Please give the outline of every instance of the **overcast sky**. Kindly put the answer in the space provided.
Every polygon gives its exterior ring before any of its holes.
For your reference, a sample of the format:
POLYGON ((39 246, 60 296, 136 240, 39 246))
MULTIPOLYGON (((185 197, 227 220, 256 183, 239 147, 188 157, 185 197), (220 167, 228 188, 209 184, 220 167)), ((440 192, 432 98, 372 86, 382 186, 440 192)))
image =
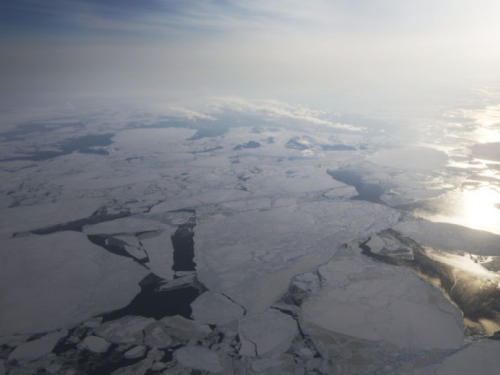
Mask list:
POLYGON ((148 93, 198 93, 244 95, 281 98, 294 94, 298 97, 358 96, 362 93, 386 93, 397 97, 404 91, 432 86, 469 84, 476 82, 493 82, 500 59, 500 2, 492 0, 313 0, 307 1, 225 0, 114 0, 5 0, 0 3, 0 48, 0 86, 2 97, 53 96, 72 94, 91 95, 142 95, 148 93))

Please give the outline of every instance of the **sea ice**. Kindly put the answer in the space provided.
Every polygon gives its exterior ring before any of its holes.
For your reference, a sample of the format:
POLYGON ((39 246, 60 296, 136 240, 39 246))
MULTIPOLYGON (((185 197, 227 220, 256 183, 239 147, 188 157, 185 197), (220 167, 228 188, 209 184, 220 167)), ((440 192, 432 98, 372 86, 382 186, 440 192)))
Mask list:
POLYGON ((198 346, 186 346, 175 351, 174 354, 175 358, 183 365, 191 369, 206 371, 214 373, 218 373, 222 372, 223 368, 221 361, 217 353, 205 348, 198 346))
POLYGON ((28 361, 36 359, 42 357, 51 352, 56 345, 58 341, 62 338, 67 335, 68 331, 67 330, 55 331, 57 332, 50 333, 38 339, 22 344, 15 349, 9 356, 8 360, 19 360, 28 361))
POLYGON ((185 318, 179 315, 174 316, 162 318, 160 321, 168 327, 168 331, 171 335, 181 339, 189 340, 195 338, 201 339, 209 335, 212 331, 208 325, 200 324, 194 321, 185 318))
POLYGON ((83 228, 83 232, 87 235, 113 234, 136 233, 162 230, 168 228, 167 225, 155 220, 151 220, 134 217, 127 217, 92 225, 88 225, 83 228))
POLYGON ((90 216, 103 204, 103 200, 97 199, 80 199, 75 201, 59 201, 48 203, 26 206, 8 208, 1 211, 0 218, 0 235, 8 237, 15 233, 24 232, 59 224, 86 218, 90 216))
POLYGON ((240 355, 253 356, 274 355, 284 353, 290 346, 294 337, 298 333, 297 322, 290 316, 273 309, 270 309, 258 314, 250 316, 246 316, 239 321, 239 334, 242 345, 239 351, 240 355))
POLYGON ((321 327, 326 330, 372 341, 386 340, 400 347, 418 349, 456 349, 463 345, 463 325, 461 312, 445 299, 439 291, 423 281, 409 271, 403 268, 387 265, 354 255, 340 255, 318 269, 324 286, 321 291, 307 299, 302 306, 302 320, 306 331, 309 324, 321 327))
POLYGON ((500 342, 496 341, 486 341, 472 342, 468 344, 461 350, 456 352, 443 360, 441 363, 421 369, 415 372, 414 375, 468 375, 472 374, 491 375, 498 375, 500 367, 500 358, 498 354, 500 350, 500 342))
POLYGON ((83 341, 83 346, 87 349, 93 352, 99 353, 103 353, 107 352, 108 348, 110 347, 111 343, 100 337, 96 336, 87 336, 83 341))
POLYGON ((463 251, 474 254, 483 255, 500 256, 500 235, 461 226, 453 224, 433 222, 422 220, 416 221, 406 221, 399 223, 392 228, 410 237, 424 245, 452 252, 463 251))
POLYGON ((258 211, 246 211, 227 216, 217 215, 198 223, 195 229, 195 261, 197 265, 198 278, 210 291, 225 294, 252 313, 264 311, 286 291, 290 278, 324 262, 335 253, 338 246, 347 241, 382 230, 396 223, 399 217, 397 212, 387 207, 359 201, 338 201, 325 200, 316 202, 308 202, 287 207, 275 207, 258 211))
POLYGON ((173 262, 173 246, 171 241, 171 237, 175 232, 176 228, 168 225, 164 224, 165 229, 162 231, 151 233, 147 233, 143 235, 139 236, 140 241, 145 252, 147 253, 149 261, 145 264, 150 270, 158 276, 168 280, 172 280, 174 276, 174 271, 172 270, 173 262))
POLYGON ((203 294, 191 303, 192 315, 195 321, 204 324, 211 324, 222 325, 228 323, 237 319, 244 315, 245 312, 243 308, 230 300, 225 296, 219 293, 215 293, 208 291, 203 294))
POLYGON ((158 348, 164 348, 168 347, 172 345, 174 341, 172 339, 168 334, 168 330, 165 324, 159 322, 155 322, 148 325, 144 330, 144 341, 147 346, 158 348))
POLYGON ((107 322, 104 323, 94 330, 94 334, 103 338, 110 342, 120 344, 133 344, 137 345, 142 343, 144 338, 144 329, 149 325, 154 322, 154 319, 137 316, 125 316, 125 317, 107 322))
POLYGON ((1 242, 0 265, 0 321, 10 322, 0 327, 0 335, 45 332, 78 323, 98 314, 117 309, 127 305, 140 290, 138 283, 147 275, 148 271, 129 258, 116 256, 89 242, 84 234, 73 232, 60 232, 42 236, 34 235, 6 240, 1 242))
POLYGON ((124 353, 124 358, 129 359, 134 359, 143 357, 145 355, 147 348, 141 344, 130 349, 124 353))

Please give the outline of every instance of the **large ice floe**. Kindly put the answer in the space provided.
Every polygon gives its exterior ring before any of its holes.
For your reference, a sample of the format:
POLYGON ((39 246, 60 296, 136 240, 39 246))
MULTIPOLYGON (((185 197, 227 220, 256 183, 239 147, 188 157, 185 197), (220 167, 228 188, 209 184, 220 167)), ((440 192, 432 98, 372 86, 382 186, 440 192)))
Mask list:
MULTIPOLYGON (((292 116, 286 111, 245 112, 240 106, 226 111, 219 105, 210 113, 186 118, 154 113, 123 112, 118 122, 115 112, 87 117, 83 112, 77 126, 39 121, 44 135, 27 132, 22 143, 18 138, 24 124, 0 134, 2 146, 0 220, 0 374, 225 374, 496 374, 500 364, 497 354, 500 325, 500 243, 498 235, 451 224, 431 222, 413 215, 415 209, 425 209, 432 199, 450 190, 458 175, 446 167, 450 155, 429 144, 408 147, 382 130, 383 125, 366 120, 351 124, 341 115, 325 121, 322 112, 309 111, 307 116, 292 116)), ((472 147, 473 155, 489 158, 494 151, 492 145, 472 147)))
POLYGON ((308 299, 302 306, 303 322, 305 329, 310 326, 315 330, 322 329, 326 331, 335 332, 370 341, 386 341, 403 348, 424 349, 457 349, 464 343, 462 316, 459 310, 451 305, 440 292, 405 269, 379 263, 366 258, 343 254, 336 257, 318 269, 322 287, 320 292, 308 299))
POLYGON ((118 257, 89 242, 83 234, 75 232, 60 232, 43 236, 34 235, 2 241, 0 284, 0 293, 2 304, 0 312, 0 334, 35 333, 50 331, 58 328, 70 326, 99 314, 119 308, 129 303, 140 290, 138 283, 148 272, 130 258, 118 257))

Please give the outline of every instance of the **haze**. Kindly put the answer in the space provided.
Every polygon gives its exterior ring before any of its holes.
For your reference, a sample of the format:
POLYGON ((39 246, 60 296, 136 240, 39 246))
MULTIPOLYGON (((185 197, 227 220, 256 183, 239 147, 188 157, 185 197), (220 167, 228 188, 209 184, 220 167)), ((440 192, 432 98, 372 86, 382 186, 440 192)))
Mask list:
POLYGON ((69 97, 144 97, 154 95, 227 95, 288 100, 314 105, 332 105, 363 111, 364 107, 388 106, 409 101, 425 100, 434 92, 474 85, 494 84, 499 60, 500 27, 498 23, 500 3, 488 0, 427 0, 416 2, 391 0, 335 1, 314 0, 306 3, 295 1, 160 1, 72 1, 50 0, 42 2, 24 0, 0 4, 1 45, 0 78, 1 99, 5 107, 17 102, 65 100, 69 97))

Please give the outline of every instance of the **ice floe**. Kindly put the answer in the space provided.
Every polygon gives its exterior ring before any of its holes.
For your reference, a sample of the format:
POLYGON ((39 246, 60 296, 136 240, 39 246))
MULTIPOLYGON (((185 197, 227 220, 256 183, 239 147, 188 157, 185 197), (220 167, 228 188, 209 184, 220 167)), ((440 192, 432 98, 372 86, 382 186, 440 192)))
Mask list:
POLYGON ((37 359, 48 354, 52 351, 59 340, 66 336, 68 332, 66 330, 56 331, 57 332, 50 333, 38 339, 27 342, 16 347, 16 349, 9 354, 8 360, 28 361, 37 359))
POLYGON ((119 308, 127 304, 140 290, 138 283, 147 274, 147 270, 128 258, 118 257, 89 242, 83 234, 75 232, 61 232, 42 236, 35 235, 7 240, 2 243, 2 251, 0 255, 0 320, 10 322, 0 327, 0 335, 19 333, 34 333, 52 330, 81 322, 98 314, 119 308))
POLYGON ((222 294, 209 291, 198 297, 191 305, 192 311, 193 309, 192 315, 195 321, 204 324, 211 324, 222 325, 238 319, 245 314, 245 310, 241 307, 222 294))
POLYGON ((298 332, 297 323, 292 317, 274 309, 270 309, 258 314, 245 317, 239 320, 239 329, 240 339, 242 344, 239 353, 246 356, 261 356, 284 353, 290 346, 294 337, 298 332))
POLYGON ((325 261, 334 254, 338 246, 344 242, 389 227, 397 222, 399 215, 396 211, 380 205, 374 205, 358 201, 321 201, 301 204, 297 206, 272 208, 261 211, 248 211, 228 216, 217 216, 208 221, 199 223, 195 228, 195 258, 199 280, 211 291, 225 294, 251 312, 263 311, 285 292, 291 277, 325 261))
MULTIPOLYGON (((124 375, 146 373, 187 375, 192 373, 287 374, 438 374, 495 373, 497 341, 465 342, 462 312, 445 298, 446 288, 436 289, 415 275, 430 278, 413 263, 415 254, 426 255, 426 261, 442 265, 431 270, 457 275, 465 270, 463 260, 497 282, 499 236, 454 225, 414 219, 410 209, 453 188, 463 177, 445 166, 449 158, 437 145, 403 147, 399 140, 379 131, 389 124, 366 127, 333 127, 338 122, 306 117, 270 115, 263 118, 224 112, 219 107, 212 114, 184 111, 190 119, 145 113, 99 115, 77 126, 41 125, 45 133, 38 139, 29 133, 25 142, 1 143, 12 158, 23 145, 30 159, 1 162, 0 246, 0 374, 49 373, 70 375, 79 373, 124 375), (113 144, 84 147, 65 154, 60 147, 90 134, 113 144)), ((496 159, 495 144, 473 146, 466 155, 496 159)), ((468 332, 473 339, 485 338, 485 331, 468 332)), ((488 334, 498 337, 493 320, 488 334)), ((488 290, 497 291, 497 283, 488 282, 488 290)), ((10 136, 27 129, 21 125, 10 136)), ((497 301, 493 292, 488 304, 497 301)))
POLYGON ((448 349, 459 348, 463 343, 464 338, 461 312, 442 296, 440 292, 403 268, 386 265, 354 256, 339 256, 318 269, 324 286, 320 292, 309 298, 302 306, 304 326, 306 330, 309 324, 321 327, 326 330, 373 341, 386 340, 400 347, 417 349, 448 349))
POLYGON ((83 346, 89 350, 98 353, 105 353, 109 348, 111 344, 111 343, 105 340, 104 338, 96 336, 87 336, 83 341, 83 346))
POLYGON ((202 347, 192 346, 186 346, 175 351, 174 354, 176 359, 183 365, 187 367, 192 369, 205 371, 213 373, 221 373, 223 369, 221 361, 218 354, 208 349, 202 347))
POLYGON ((120 319, 107 322, 104 323, 94 330, 95 335, 103 338, 110 342, 119 344, 123 343, 128 344, 142 344, 144 337, 144 329, 149 325, 155 321, 150 318, 146 318, 138 316, 127 316, 120 319))

